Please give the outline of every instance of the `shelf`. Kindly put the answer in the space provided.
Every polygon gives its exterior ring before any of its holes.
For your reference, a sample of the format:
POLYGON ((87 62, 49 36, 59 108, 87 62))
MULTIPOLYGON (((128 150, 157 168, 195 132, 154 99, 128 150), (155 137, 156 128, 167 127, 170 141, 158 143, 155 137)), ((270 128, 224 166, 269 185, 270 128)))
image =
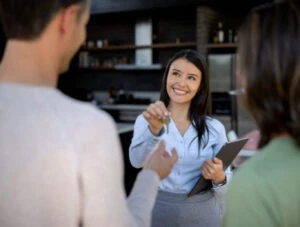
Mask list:
POLYGON ((106 104, 98 106, 102 109, 107 110, 130 110, 139 111, 143 111, 149 106, 147 105, 141 104, 143 105, 137 104, 106 104))
POLYGON ((160 48, 164 49, 162 48, 171 48, 186 47, 196 47, 196 42, 183 42, 181 43, 168 43, 154 44, 153 43, 152 48, 160 49, 160 48))
POLYGON ((157 49, 170 48, 189 47, 196 47, 196 43, 194 42, 183 42, 181 43, 161 43, 149 45, 140 45, 138 46, 129 44, 127 45, 112 45, 99 48, 98 47, 88 48, 83 47, 82 50, 90 51, 94 51, 113 50, 129 50, 140 49, 153 48, 157 49))
POLYGON ((208 48, 237 48, 237 43, 210 43, 205 46, 208 48))
MULTIPOLYGON (((127 50, 144 49, 149 48, 158 49, 171 48, 190 47, 196 47, 196 42, 184 42, 180 43, 161 43, 150 45, 140 45, 138 46, 130 44, 124 45, 112 45, 104 47, 98 48, 99 47, 87 48, 84 47, 80 50, 93 51, 114 50, 127 50)), ((208 48, 237 48, 237 43, 209 43, 205 46, 208 48)))
POLYGON ((112 45, 99 48, 98 47, 94 47, 90 48, 84 47, 80 48, 83 50, 90 51, 94 51, 111 50, 125 50, 136 49, 137 47, 133 45, 127 44, 129 45, 112 45))
POLYGON ((128 64, 117 64, 116 66, 115 64, 115 69, 118 70, 161 70, 163 68, 161 64, 142 65, 128 64))
MULTIPOLYGON (((191 47, 196 48, 196 43, 194 42, 184 42, 180 43, 161 43, 150 45, 141 45, 137 46, 133 45, 113 45, 100 48, 81 48, 81 50, 91 51, 120 50, 133 50, 147 48, 158 49, 179 48, 184 47, 182 48, 191 47)), ((80 69, 85 70, 94 70, 98 71, 109 70, 135 70, 133 71, 140 70, 160 70, 164 68, 165 67, 160 64, 156 64, 141 66, 142 65, 128 64, 116 64, 118 65, 110 66, 106 66, 84 67, 80 67, 80 69)), ((237 43, 209 43, 205 46, 209 49, 214 49, 219 51, 221 49, 228 51, 225 49, 233 49, 237 48, 237 43)))
POLYGON ((96 66, 98 67, 94 66, 96 67, 79 67, 80 70, 113 70, 116 69, 112 66, 96 66))
POLYGON ((140 70, 159 70, 163 69, 163 66, 161 64, 143 65, 125 64, 117 64, 117 65, 109 67, 100 66, 96 67, 80 67, 80 70, 93 70, 97 71, 108 70, 115 70, 119 71, 126 70, 135 70, 133 71, 140 70))

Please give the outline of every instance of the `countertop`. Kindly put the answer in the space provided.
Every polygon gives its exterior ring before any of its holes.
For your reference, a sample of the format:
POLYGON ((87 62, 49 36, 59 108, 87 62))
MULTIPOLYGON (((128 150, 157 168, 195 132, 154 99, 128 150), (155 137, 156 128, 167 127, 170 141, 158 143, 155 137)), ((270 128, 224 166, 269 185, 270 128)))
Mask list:
POLYGON ((143 111, 149 106, 147 105, 131 104, 113 104, 109 105, 105 104, 106 105, 102 105, 98 106, 102 109, 111 110, 138 110, 143 111))
POLYGON ((117 129, 119 134, 125 133, 128 132, 133 131, 134 125, 135 124, 129 123, 117 123, 116 126, 117 124, 117 129))

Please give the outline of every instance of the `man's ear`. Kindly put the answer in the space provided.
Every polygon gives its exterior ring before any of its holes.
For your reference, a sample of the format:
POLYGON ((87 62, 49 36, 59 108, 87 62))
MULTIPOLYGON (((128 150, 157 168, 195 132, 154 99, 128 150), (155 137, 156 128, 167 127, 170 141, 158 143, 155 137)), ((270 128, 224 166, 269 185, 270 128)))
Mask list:
POLYGON ((76 25, 78 19, 78 15, 79 13, 80 7, 76 5, 72 5, 62 10, 61 15, 60 25, 60 29, 62 33, 66 33, 68 30, 72 29, 73 26, 76 25))

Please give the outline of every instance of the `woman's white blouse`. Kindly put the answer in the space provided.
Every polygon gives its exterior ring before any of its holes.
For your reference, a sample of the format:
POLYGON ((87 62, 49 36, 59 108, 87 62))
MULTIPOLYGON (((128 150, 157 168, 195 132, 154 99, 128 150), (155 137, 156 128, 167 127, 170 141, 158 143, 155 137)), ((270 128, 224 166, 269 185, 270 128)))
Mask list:
MULTIPOLYGON (((176 193, 188 193, 193 187, 201 175, 201 167, 204 161, 208 159, 212 159, 218 152, 222 146, 227 140, 225 129, 223 125, 217 120, 207 116, 206 120, 209 132, 205 131, 204 138, 202 141, 200 151, 198 144, 197 132, 191 124, 183 136, 179 132, 172 118, 169 125, 169 130, 168 134, 164 128, 160 133, 159 136, 154 136, 148 127, 148 123, 143 115, 139 115, 135 122, 133 136, 129 150, 129 156, 131 164, 137 168, 143 167, 142 166, 146 156, 161 139, 165 140, 166 144, 166 150, 170 153, 173 146, 177 150, 179 158, 168 177, 161 181, 160 185, 160 189, 166 191, 176 193)), ((227 180, 227 184, 231 177, 231 171, 228 167, 226 171, 227 180)), ((227 185, 212 188, 216 191, 224 191, 227 185)))

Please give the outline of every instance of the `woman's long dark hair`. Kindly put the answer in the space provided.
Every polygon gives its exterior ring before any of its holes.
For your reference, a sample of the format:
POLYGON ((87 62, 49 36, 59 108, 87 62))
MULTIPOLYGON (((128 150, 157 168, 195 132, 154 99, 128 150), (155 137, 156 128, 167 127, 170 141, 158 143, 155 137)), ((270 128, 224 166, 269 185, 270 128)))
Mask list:
POLYGON ((261 133, 261 138, 259 148, 265 146, 275 136, 284 133, 288 133, 297 143, 300 147, 300 51, 299 47, 300 41, 300 12, 299 1, 290 1, 257 8, 252 11, 239 31, 239 51, 238 69, 242 83, 244 82, 245 88, 245 95, 244 100, 247 108, 254 118, 258 126, 261 133))
MULTIPOLYGON (((160 95, 160 100, 167 106, 169 105, 170 99, 166 89, 167 83, 167 79, 170 67, 173 62, 178 59, 184 59, 191 63, 199 69, 202 74, 201 84, 199 90, 193 98, 189 107, 188 116, 193 126, 196 130, 200 149, 202 138, 204 134, 208 129, 206 121, 206 117, 209 112, 209 84, 206 65, 205 62, 205 58, 200 56, 195 50, 186 49, 178 52, 170 59, 168 63, 163 77, 160 95)), ((204 141, 204 147, 209 139, 207 137, 207 141, 204 141)))

